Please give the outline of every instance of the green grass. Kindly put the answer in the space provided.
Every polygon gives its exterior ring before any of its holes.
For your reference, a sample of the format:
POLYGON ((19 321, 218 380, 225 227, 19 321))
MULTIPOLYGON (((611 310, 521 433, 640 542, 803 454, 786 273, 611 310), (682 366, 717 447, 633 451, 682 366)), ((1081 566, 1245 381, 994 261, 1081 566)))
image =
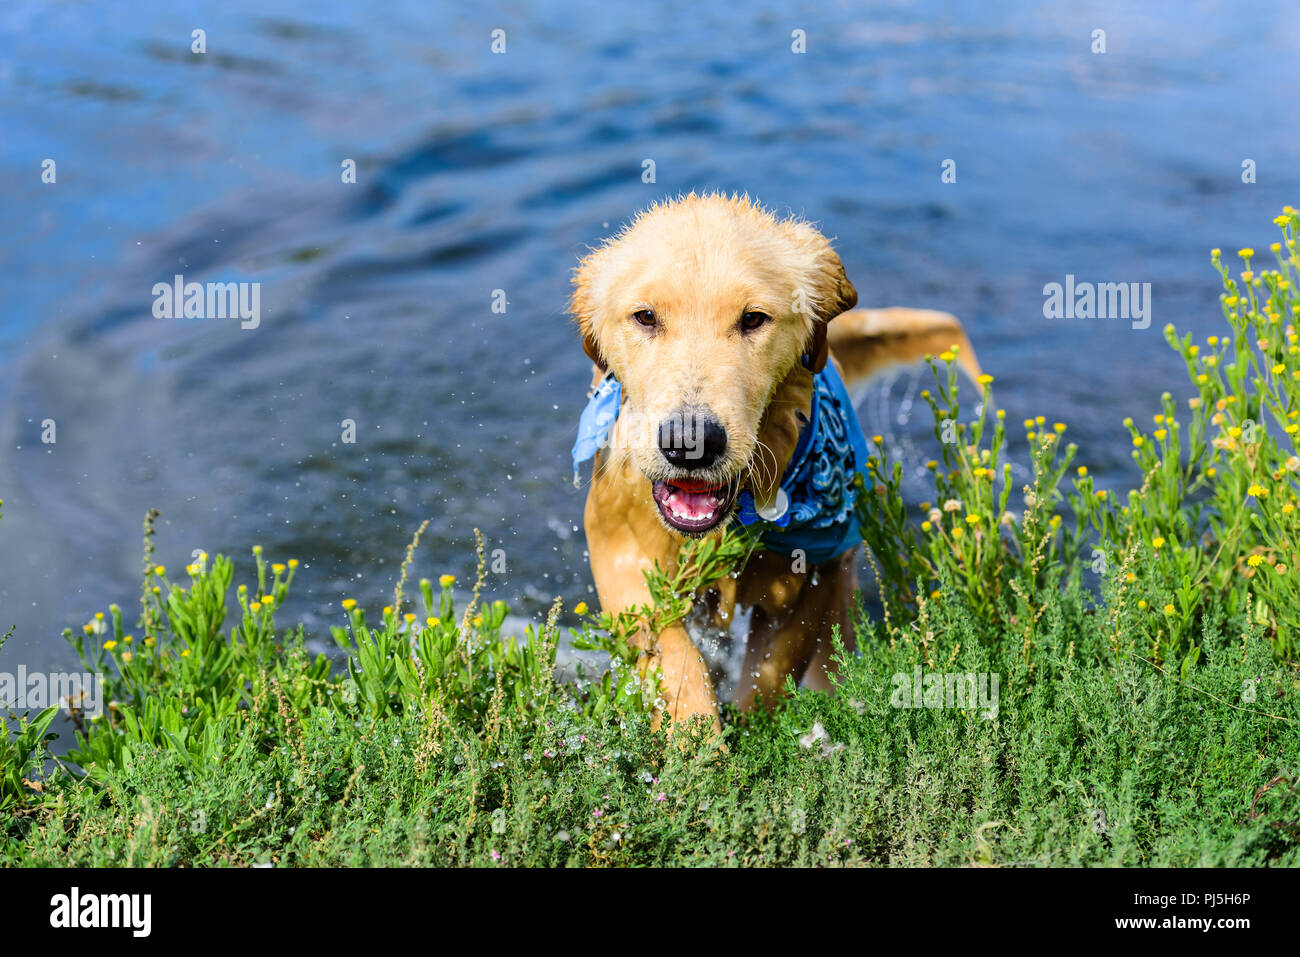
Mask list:
POLYGON ((1230 277, 1216 250, 1227 334, 1199 348, 1167 329, 1166 340, 1186 359, 1193 387, 1184 431, 1177 401, 1166 395, 1148 436, 1126 421, 1140 480, 1124 500, 1099 489, 1045 420, 1027 420, 1035 476, 1018 491, 999 458, 1007 435, 985 380, 983 409, 963 421, 951 352, 935 363, 936 497, 912 520, 897 467, 872 457, 873 489, 859 511, 885 610, 875 621, 859 613, 859 653, 843 656, 836 695, 793 690, 771 714, 725 715, 725 745, 700 728, 652 732, 659 680, 631 639, 682 618, 692 591, 743 562, 753 543, 735 537, 687 545, 675 566, 649 575, 653 603, 618 615, 582 616, 569 641, 610 654, 610 669, 564 685, 554 677, 561 605, 521 635, 505 636, 506 606, 480 601, 485 555, 474 587, 420 580, 413 596, 404 589, 420 536, 411 543, 391 605, 373 618, 346 598, 332 632, 346 666, 306 653, 303 630, 279 627, 274 618, 294 580, 297 563, 268 564, 257 547, 243 586, 230 559, 201 557, 180 580, 152 562, 153 513, 145 519, 145 568, 135 629, 118 605, 67 635, 88 670, 105 674, 108 711, 96 721, 80 715, 76 746, 51 771, 42 739, 51 714, 25 716, 0 741, 0 865, 715 865, 1167 866, 1300 864, 1300 577, 1300 457, 1298 214, 1288 208, 1274 252, 1280 268, 1230 277), (919 667, 924 675, 968 674, 998 680, 996 707, 903 707, 898 692, 919 667), (1007 511, 1016 490, 1025 510, 1007 511))
POLYGON ((479 727, 413 709, 368 715, 363 702, 294 705, 289 690, 309 673, 307 657, 288 652, 289 667, 262 683, 240 718, 224 719, 201 757, 180 746, 136 747, 96 783, 57 773, 25 814, 4 822, 0 863, 30 865, 420 865, 708 864, 713 865, 1242 865, 1298 863, 1300 816, 1297 764, 1300 747, 1294 671, 1276 661, 1265 639, 1214 628, 1190 684, 1133 658, 1115 659, 1088 597, 1072 587, 1046 609, 1033 667, 1024 663, 1020 642, 978 627, 960 607, 935 604, 915 643, 887 639, 883 624, 847 666, 837 696, 800 691, 774 716, 729 724, 727 754, 700 738, 683 747, 651 732, 636 712, 589 717, 558 693, 527 716, 487 714, 479 727), (998 718, 988 721, 975 710, 891 708, 892 678, 928 658, 943 670, 1001 674, 998 718), (1244 681, 1261 678, 1255 706, 1236 705, 1244 681), (806 748, 800 741, 820 722, 826 737, 806 748))

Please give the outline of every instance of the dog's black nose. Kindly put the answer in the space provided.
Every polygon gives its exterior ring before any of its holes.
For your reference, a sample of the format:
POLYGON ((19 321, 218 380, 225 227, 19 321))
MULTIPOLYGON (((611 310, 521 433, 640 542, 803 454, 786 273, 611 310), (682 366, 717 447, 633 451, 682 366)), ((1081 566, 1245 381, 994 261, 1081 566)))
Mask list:
POLYGON ((659 447, 664 458, 674 466, 690 470, 705 469, 715 464, 724 455, 727 445, 727 434, 721 423, 710 413, 689 412, 671 415, 662 421, 659 428, 659 447))

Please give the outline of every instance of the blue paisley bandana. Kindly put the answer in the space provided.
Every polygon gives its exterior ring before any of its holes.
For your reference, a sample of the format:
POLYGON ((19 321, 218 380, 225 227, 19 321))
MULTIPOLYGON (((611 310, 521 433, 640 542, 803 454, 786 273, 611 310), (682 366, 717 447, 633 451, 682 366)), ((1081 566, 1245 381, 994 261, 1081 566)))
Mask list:
MULTIPOLYGON (((760 538, 764 548, 789 555, 801 550, 810 565, 827 562, 861 542, 855 508, 856 500, 855 473, 861 473, 868 489, 871 485, 866 468, 869 451, 844 381, 831 363, 815 375, 809 422, 805 425, 779 486, 788 504, 784 512, 769 521, 759 514, 748 489, 740 491, 735 522, 742 526, 760 526, 760 538)), ((622 386, 611 373, 599 384, 580 417, 577 438, 572 450, 576 487, 580 465, 604 447, 620 411, 622 386)))
POLYGON ((611 372, 598 385, 580 416, 577 438, 572 449, 574 487, 578 488, 581 463, 593 458, 597 452, 607 444, 609 434, 619 414, 621 405, 621 385, 611 372))
MULTIPOLYGON (((857 491, 854 485, 855 473, 861 473, 868 489, 871 483, 867 472, 868 448, 851 400, 842 379, 832 363, 828 363, 820 373, 815 374, 810 416, 779 485, 789 499, 788 511, 760 533, 764 548, 790 555, 801 549, 809 564, 822 564, 862 542, 855 509, 857 491)), ((743 489, 738 498, 739 509, 735 520, 746 527, 762 522, 750 492, 743 489)))

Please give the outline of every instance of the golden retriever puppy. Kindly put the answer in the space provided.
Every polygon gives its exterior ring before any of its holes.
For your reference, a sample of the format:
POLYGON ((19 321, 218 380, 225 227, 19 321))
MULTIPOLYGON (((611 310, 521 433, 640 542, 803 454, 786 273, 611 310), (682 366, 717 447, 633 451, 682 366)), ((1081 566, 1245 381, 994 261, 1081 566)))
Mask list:
MULTIPOLYGON (((777 699, 788 675, 813 687, 828 687, 832 628, 838 624, 847 646, 854 647, 850 605, 856 582, 857 523, 853 516, 854 473, 865 468, 866 444, 844 388, 893 363, 911 362, 956 344, 966 372, 978 375, 974 354, 958 320, 946 313, 906 309, 854 310, 858 296, 830 242, 808 222, 777 217, 746 197, 691 194, 644 210, 630 225, 584 258, 575 271, 571 309, 595 368, 592 394, 574 451, 575 467, 589 456, 595 459, 585 510, 585 528, 595 583, 603 609, 614 613, 650 600, 644 575, 656 562, 671 570, 684 537, 717 534, 729 522, 755 525, 763 544, 737 578, 727 577, 698 595, 719 620, 731 621, 738 607, 752 610, 736 702, 742 709, 777 699)), ((660 671, 666 715, 675 722, 702 714, 718 725, 718 705, 708 665, 681 625, 639 637, 640 646, 660 671)))

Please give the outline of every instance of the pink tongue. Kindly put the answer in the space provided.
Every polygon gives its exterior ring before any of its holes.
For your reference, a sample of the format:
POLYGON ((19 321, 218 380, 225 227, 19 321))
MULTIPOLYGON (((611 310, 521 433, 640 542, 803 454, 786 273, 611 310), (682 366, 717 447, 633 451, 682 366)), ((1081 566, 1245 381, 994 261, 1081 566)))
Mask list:
POLYGON ((674 514, 692 520, 703 520, 711 517, 716 510, 719 500, 713 492, 692 492, 673 487, 666 499, 665 503, 674 514))

